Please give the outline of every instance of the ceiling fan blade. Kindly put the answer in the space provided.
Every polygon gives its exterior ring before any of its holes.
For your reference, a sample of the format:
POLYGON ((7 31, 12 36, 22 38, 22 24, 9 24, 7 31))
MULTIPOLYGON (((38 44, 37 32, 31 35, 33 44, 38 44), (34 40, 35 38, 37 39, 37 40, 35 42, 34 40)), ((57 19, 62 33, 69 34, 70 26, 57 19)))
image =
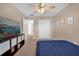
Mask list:
POLYGON ((50 6, 47 8, 53 9, 56 7, 54 6, 50 6))
POLYGON ((28 6, 35 7, 36 5, 32 3, 28 3, 28 6))
POLYGON ((52 12, 50 11, 55 10, 56 7, 54 6, 48 6, 50 7, 46 7, 45 11, 48 12, 52 12))

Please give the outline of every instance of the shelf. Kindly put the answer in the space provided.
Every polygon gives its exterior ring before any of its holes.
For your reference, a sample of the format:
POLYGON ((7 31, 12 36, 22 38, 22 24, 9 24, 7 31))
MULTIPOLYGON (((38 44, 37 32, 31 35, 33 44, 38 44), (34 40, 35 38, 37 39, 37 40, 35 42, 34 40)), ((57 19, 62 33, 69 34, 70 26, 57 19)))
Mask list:
POLYGON ((1 43, 0 44, 0 55, 5 56, 12 56, 13 55, 24 45, 25 39, 21 38, 26 36, 23 35, 25 34, 20 34, 20 35, 8 37, 5 39, 7 40, 1 43))

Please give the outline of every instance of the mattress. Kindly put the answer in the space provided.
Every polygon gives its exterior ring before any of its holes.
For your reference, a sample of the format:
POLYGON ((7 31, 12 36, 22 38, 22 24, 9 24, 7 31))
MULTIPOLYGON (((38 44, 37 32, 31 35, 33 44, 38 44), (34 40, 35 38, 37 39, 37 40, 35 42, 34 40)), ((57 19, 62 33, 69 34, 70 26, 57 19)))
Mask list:
POLYGON ((42 40, 44 41, 38 41, 37 43, 36 52, 36 56, 79 56, 79 46, 72 43, 68 41, 60 40, 44 40, 46 41, 42 40))

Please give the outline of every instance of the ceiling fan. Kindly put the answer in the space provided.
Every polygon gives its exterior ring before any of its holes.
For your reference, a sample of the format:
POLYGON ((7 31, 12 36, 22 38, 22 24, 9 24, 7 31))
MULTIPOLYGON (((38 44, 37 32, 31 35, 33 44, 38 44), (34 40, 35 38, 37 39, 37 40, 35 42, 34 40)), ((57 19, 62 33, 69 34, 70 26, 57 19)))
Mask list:
POLYGON ((41 3, 37 3, 39 4, 30 4, 32 7, 36 9, 35 12, 44 13, 47 9, 49 11, 53 9, 56 9, 54 8, 56 7, 51 4, 41 3))

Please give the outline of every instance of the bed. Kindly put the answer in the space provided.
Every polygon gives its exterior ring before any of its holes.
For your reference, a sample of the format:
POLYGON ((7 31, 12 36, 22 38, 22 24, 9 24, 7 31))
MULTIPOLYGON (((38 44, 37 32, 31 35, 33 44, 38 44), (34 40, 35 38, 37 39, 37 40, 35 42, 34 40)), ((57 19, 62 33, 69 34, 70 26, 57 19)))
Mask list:
POLYGON ((62 40, 44 40, 42 41, 38 41, 37 43, 36 52, 36 56, 79 56, 79 46, 68 41, 62 40))

